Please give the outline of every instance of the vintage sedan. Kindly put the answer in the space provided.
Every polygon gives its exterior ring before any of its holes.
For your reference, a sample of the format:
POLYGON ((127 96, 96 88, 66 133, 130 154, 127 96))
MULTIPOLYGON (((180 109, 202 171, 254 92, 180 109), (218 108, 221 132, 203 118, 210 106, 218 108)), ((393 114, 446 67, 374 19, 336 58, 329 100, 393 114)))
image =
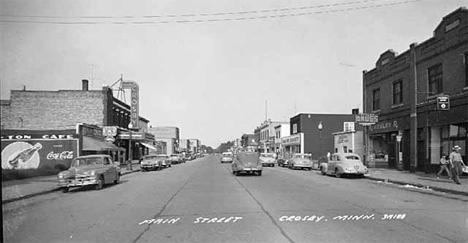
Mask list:
POLYGON ((327 163, 321 163, 320 168, 321 174, 326 175, 335 175, 338 179, 344 175, 354 175, 362 177, 368 173, 368 169, 363 163, 359 155, 352 153, 336 153, 331 155, 327 163))
POLYGON ((179 164, 184 162, 180 154, 172 154, 169 159, 171 162, 171 164, 179 164))
POLYGON ((301 169, 312 170, 313 163, 312 162, 311 154, 300 153, 296 153, 292 155, 292 156, 287 162, 288 168, 291 169, 301 169))
POLYGON ((222 154, 221 161, 220 159, 221 163, 232 163, 233 161, 233 153, 231 152, 223 152, 222 154))
POLYGON ((160 154, 159 156, 161 156, 165 158, 166 159, 162 160, 162 168, 164 168, 171 167, 172 165, 172 161, 169 156, 164 154, 160 154))
POLYGON ((259 159, 260 157, 261 162, 264 167, 269 166, 269 167, 273 167, 275 166, 276 158, 276 154, 274 153, 261 153, 259 159))
POLYGON ((165 155, 151 154, 153 155, 148 155, 144 156, 141 162, 140 167, 140 168, 142 172, 152 170, 160 170, 163 168, 163 164, 167 158, 167 156, 165 155))
POLYGON ((259 153, 255 152, 238 152, 235 157, 234 161, 232 163, 232 170, 233 174, 237 176, 238 175, 242 173, 256 174, 261 177, 263 167, 261 162, 259 158, 259 153))
POLYGON ((118 184, 120 181, 121 172, 119 163, 115 163, 109 155, 90 155, 84 156, 77 157, 72 161, 71 166, 67 171, 63 171, 58 174, 58 185, 64 193, 69 191, 69 188, 74 187, 93 186, 97 190, 101 190, 104 184, 113 183, 118 184))

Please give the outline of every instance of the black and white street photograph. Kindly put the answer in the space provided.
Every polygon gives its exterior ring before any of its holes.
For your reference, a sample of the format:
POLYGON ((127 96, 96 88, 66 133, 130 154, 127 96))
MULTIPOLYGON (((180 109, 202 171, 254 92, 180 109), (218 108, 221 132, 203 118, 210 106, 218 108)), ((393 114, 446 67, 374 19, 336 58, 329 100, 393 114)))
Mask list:
POLYGON ((462 0, 0 0, 0 137, 2 196, 2 243, 424 243, 468 243, 468 1, 462 0))

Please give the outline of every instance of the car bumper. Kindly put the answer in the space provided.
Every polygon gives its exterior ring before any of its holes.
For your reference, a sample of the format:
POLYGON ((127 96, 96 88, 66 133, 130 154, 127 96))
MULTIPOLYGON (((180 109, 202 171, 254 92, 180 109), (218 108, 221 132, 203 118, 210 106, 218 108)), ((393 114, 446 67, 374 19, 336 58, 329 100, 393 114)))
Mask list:
POLYGON ((160 165, 141 165, 140 168, 145 169, 156 169, 160 167, 160 165))
POLYGON ((244 172, 249 173, 253 172, 262 171, 262 169, 254 168, 244 168, 237 171, 240 172, 244 172))
POLYGON ((99 183, 99 180, 95 178, 87 178, 85 179, 69 179, 59 180, 58 186, 61 187, 79 187, 91 185, 95 185, 99 183))
POLYGON ((345 171, 341 174, 359 175, 369 174, 368 173, 368 171, 345 171))
POLYGON ((276 164, 273 162, 270 162, 266 163, 262 163, 263 166, 273 166, 276 164))
POLYGON ((295 164, 291 166, 294 166, 292 167, 301 168, 312 168, 312 165, 297 164, 295 164))
POLYGON ((224 162, 228 163, 232 163, 234 161, 232 160, 221 160, 222 163, 226 163, 224 162))

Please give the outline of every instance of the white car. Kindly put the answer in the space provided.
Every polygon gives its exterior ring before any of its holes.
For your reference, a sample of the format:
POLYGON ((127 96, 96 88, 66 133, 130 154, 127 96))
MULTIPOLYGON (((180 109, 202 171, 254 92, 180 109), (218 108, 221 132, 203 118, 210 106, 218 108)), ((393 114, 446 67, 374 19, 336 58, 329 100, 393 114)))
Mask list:
POLYGON ((320 168, 321 174, 326 175, 335 175, 338 179, 344 175, 354 175, 362 177, 368 173, 368 169, 363 163, 359 155, 352 153, 335 153, 330 156, 328 163, 324 163, 320 164, 320 168))

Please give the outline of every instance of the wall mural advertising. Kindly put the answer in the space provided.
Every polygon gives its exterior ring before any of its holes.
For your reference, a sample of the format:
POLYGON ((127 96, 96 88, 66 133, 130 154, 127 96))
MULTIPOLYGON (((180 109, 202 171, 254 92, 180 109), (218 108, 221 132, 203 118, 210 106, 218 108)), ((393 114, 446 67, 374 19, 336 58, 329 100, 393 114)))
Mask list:
POLYGON ((54 168, 59 165, 61 165, 67 168, 69 167, 73 159, 78 156, 78 152, 79 140, 77 135, 71 134, 53 134, 55 133, 41 134, 36 133, 26 134, 14 134, 4 135, 4 131, 2 131, 1 142, 1 157, 2 169, 38 169, 47 167, 54 168))

